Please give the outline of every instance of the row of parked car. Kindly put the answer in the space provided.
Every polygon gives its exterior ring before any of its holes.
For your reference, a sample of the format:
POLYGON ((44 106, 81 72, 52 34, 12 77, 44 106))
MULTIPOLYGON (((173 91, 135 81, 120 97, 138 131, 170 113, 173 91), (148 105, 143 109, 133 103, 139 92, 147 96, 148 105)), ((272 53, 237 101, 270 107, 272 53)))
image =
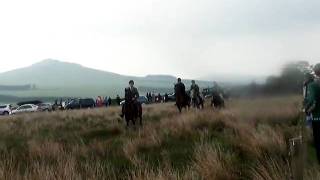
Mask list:
POLYGON ((54 104, 48 103, 44 103, 40 101, 33 101, 23 102, 17 103, 17 107, 10 104, 6 104, 0 105, 0 115, 10 115, 24 113, 33 112, 46 111, 63 110, 79 109, 88 108, 92 108, 96 107, 96 105, 95 101, 91 98, 76 98, 78 99, 73 99, 69 102, 65 102, 61 105, 54 104))
MULTIPOLYGON (((47 111, 62 110, 83 109, 93 108, 96 107, 96 103, 94 99, 90 98, 77 98, 71 100, 67 102, 64 102, 60 105, 48 103, 44 103, 40 101, 30 101, 17 103, 18 106, 14 106, 10 104, 8 104, 0 105, 0 115, 10 115, 30 112, 47 111)), ((142 104, 149 104, 149 103, 148 99, 144 96, 139 96, 138 101, 142 104)), ((122 105, 126 102, 124 100, 120 102, 120 105, 122 105)))
POLYGON ((34 104, 24 104, 17 107, 15 107, 10 104, 8 104, 0 105, 0 115, 7 115, 23 113, 29 112, 44 111, 52 111, 52 105, 49 103, 41 103, 36 105, 34 104))

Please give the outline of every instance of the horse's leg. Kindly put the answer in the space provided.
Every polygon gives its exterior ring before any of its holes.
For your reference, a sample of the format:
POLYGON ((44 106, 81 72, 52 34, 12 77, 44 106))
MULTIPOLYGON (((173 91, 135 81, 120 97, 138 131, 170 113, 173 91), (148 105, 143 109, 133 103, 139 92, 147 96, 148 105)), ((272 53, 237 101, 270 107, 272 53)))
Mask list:
POLYGON ((143 126, 142 120, 142 116, 140 116, 140 125, 143 126))
POLYGON ((197 109, 200 109, 200 102, 197 98, 197 109))
POLYGON ((126 121, 127 127, 129 127, 129 120, 127 118, 126 121))

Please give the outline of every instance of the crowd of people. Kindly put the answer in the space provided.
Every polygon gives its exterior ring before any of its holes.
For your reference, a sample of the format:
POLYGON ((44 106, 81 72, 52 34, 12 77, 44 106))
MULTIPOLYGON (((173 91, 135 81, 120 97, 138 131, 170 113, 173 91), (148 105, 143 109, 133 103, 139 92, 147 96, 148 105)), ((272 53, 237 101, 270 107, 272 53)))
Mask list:
POLYGON ((154 93, 148 92, 146 95, 146 97, 149 103, 155 103, 168 102, 168 97, 169 97, 168 93, 166 93, 163 95, 162 96, 159 92, 156 96, 156 93, 152 92, 154 93))

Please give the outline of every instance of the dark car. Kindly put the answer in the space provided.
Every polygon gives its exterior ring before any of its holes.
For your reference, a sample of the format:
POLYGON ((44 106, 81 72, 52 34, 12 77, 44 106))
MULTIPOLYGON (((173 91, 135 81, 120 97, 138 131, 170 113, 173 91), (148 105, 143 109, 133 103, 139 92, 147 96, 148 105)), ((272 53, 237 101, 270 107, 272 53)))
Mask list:
POLYGON ((96 105, 95 101, 91 98, 85 98, 83 99, 75 99, 71 101, 71 102, 66 105, 65 109, 77 109, 88 108, 92 108, 96 107, 96 105))
POLYGON ((168 99, 165 101, 170 102, 175 102, 176 100, 175 93, 171 93, 173 94, 168 94, 168 99))
POLYGON ((147 98, 145 96, 141 96, 136 100, 142 104, 148 104, 149 103, 147 98))

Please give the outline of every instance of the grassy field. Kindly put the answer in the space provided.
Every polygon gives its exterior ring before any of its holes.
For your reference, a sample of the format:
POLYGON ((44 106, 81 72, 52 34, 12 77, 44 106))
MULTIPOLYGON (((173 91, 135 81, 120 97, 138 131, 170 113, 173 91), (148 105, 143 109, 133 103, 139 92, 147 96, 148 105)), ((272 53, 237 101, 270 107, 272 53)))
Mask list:
MULTIPOLYGON (((227 102, 227 110, 215 111, 208 108, 201 110, 192 110, 179 114, 173 104, 152 105, 144 107, 144 127, 126 128, 125 123, 118 118, 119 108, 101 109, 32 114, 1 118, 0 125, 0 176, 4 179, 161 179, 268 179, 291 179, 290 159, 288 155, 288 139, 298 135, 299 110, 301 100, 296 97, 285 97, 281 98, 265 98, 234 100, 227 102)), ((305 138, 308 147, 305 170, 305 179, 320 179, 319 167, 315 162, 315 152, 312 146, 310 130, 307 130, 305 138)))

